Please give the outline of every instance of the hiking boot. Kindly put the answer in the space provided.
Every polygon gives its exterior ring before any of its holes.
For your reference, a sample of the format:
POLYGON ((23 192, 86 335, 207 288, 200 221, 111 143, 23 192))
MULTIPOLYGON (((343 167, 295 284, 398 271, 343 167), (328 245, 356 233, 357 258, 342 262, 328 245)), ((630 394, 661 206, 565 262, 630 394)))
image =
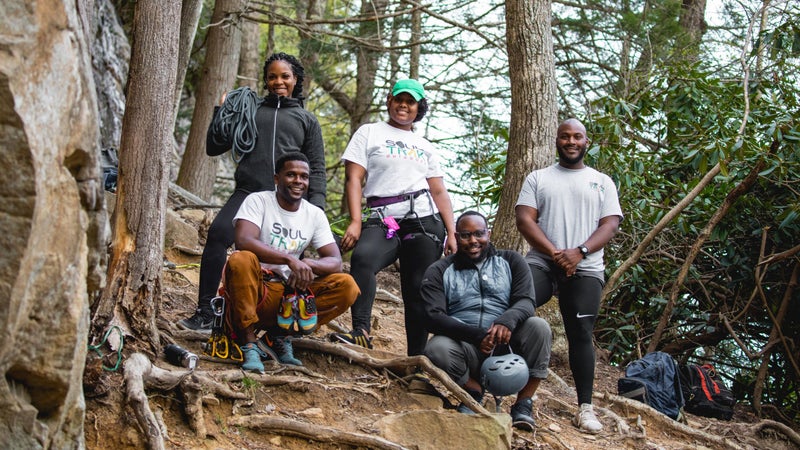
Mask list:
POLYGON ((196 309, 195 313, 189 318, 183 319, 178 321, 177 324, 181 329, 196 331, 204 333, 211 333, 214 322, 214 315, 210 308, 203 308, 201 307, 196 309))
POLYGON ((510 413, 512 420, 512 427, 529 431, 533 431, 536 426, 534 419, 532 417, 532 398, 525 398, 517 401, 511 408, 510 413))
POLYGON ((277 357, 277 361, 283 364, 302 366, 302 362, 293 356, 293 348, 291 342, 291 338, 287 336, 277 336, 273 339, 269 338, 268 334, 264 334, 258 342, 259 347, 265 348, 264 350, 269 354, 277 357))
POLYGON ((258 348, 255 342, 250 342, 245 345, 240 347, 242 352, 243 359, 242 368, 243 370, 261 373, 264 373, 265 368, 261 360, 262 353, 258 348))
POLYGON ((372 340, 374 338, 366 336, 363 330, 355 330, 348 333, 332 333, 328 336, 330 340, 336 342, 343 342, 363 347, 369 349, 373 349, 372 340))
POLYGON ((580 405, 580 409, 573 419, 573 424, 582 431, 593 434, 599 433, 603 427, 595 415, 592 404, 584 404, 586 403, 580 405))
MULTIPOLYGON (((483 391, 475 391, 468 389, 464 389, 474 400, 480 404, 482 404, 484 393, 483 391)), ((462 401, 457 408, 457 412, 464 414, 471 415, 477 414, 464 403, 462 401)))

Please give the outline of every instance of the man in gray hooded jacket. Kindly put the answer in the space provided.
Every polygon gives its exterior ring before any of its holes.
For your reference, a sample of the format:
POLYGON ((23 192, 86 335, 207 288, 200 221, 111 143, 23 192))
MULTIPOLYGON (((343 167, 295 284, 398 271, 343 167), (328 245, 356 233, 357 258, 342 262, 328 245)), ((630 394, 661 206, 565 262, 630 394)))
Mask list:
MULTIPOLYGON (((489 241, 490 233, 485 216, 473 211, 467 211, 456 220, 457 252, 431 265, 426 271, 421 288, 427 319, 426 327, 434 335, 427 343, 424 354, 479 402, 483 399, 483 388, 479 382, 481 365, 497 346, 508 346, 526 361, 529 369, 529 381, 519 392, 511 411, 514 427, 533 430, 535 423, 532 417, 532 398, 542 379, 546 378, 552 339, 552 333, 546 321, 535 316, 532 279, 527 265, 522 256, 514 251, 495 249, 489 241)), ((464 413, 472 412, 463 404, 457 409, 464 413)))

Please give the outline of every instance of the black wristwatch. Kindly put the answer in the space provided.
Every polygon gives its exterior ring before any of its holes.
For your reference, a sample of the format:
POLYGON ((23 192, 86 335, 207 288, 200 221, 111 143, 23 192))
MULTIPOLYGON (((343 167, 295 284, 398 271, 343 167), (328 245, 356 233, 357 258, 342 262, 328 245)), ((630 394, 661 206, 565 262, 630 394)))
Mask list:
POLYGON ((588 248, 583 244, 577 247, 582 255, 583 259, 586 259, 589 253, 590 253, 588 248))

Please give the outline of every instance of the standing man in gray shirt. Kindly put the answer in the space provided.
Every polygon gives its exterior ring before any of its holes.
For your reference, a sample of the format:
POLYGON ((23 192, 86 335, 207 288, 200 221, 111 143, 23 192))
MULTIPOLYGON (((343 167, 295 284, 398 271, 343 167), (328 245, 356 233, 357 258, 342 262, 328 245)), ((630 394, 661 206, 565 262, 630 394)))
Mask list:
POLYGON ((556 142, 558 163, 530 173, 522 186, 515 209, 517 227, 532 248, 526 256, 533 278, 537 308, 557 295, 569 346, 569 362, 575 383, 580 409, 573 422, 581 431, 598 434, 603 428, 592 409, 592 397, 595 363, 595 353, 593 345, 593 328, 599 311, 601 294, 605 282, 604 271, 603 248, 615 234, 623 217, 615 184, 607 175, 585 165, 583 160, 589 144, 584 125, 576 119, 568 119, 558 127, 556 142))

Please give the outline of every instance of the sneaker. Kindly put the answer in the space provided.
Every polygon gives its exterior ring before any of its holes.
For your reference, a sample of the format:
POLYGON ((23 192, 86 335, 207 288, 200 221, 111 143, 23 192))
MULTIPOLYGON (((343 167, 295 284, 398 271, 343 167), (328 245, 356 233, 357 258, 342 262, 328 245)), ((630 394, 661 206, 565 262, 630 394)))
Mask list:
MULTIPOLYGON (((468 394, 480 404, 482 404, 484 393, 483 391, 474 391, 469 389, 465 389, 468 394)), ((477 414, 464 403, 462 401, 457 408, 457 412, 464 414, 471 415, 477 414)))
POLYGON ((242 370, 263 373, 264 373, 265 368, 261 360, 262 353, 254 342, 249 343, 240 347, 242 352, 243 357, 242 370))
POLYGON ((277 361, 283 364, 302 366, 302 362, 293 356, 293 348, 291 343, 291 339, 287 336, 278 336, 272 339, 266 334, 263 335, 256 344, 270 355, 276 357, 277 361))
POLYGON ((317 309, 314 295, 310 290, 305 293, 297 296, 297 322, 299 326, 299 332, 306 335, 310 334, 317 328, 317 309))
POLYGON ((603 427, 594 413, 592 404, 581 404, 580 409, 573 420, 573 424, 582 431, 593 434, 599 433, 603 427))
POLYGON ((373 349, 372 340, 374 338, 366 336, 362 330, 356 330, 349 333, 332 333, 328 336, 330 340, 336 342, 342 342, 360 346, 369 349, 373 349))
POLYGON ((214 322, 214 316, 212 311, 202 308, 197 308, 194 315, 189 318, 180 320, 176 323, 179 327, 188 330, 196 331, 204 333, 211 333, 214 322))
POLYGON ((529 431, 533 431, 536 426, 534 419, 532 417, 532 398, 525 398, 517 401, 511 408, 510 413, 512 420, 512 427, 529 431))

